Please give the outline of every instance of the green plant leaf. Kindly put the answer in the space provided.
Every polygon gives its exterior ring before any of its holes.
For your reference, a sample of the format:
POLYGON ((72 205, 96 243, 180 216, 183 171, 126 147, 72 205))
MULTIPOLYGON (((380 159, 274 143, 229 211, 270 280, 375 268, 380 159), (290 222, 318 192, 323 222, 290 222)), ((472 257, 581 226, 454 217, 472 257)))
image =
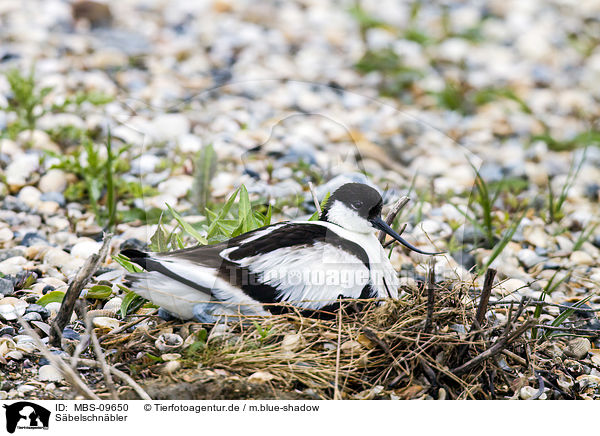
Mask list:
POLYGON ((48 293, 39 298, 36 303, 42 306, 46 306, 49 303, 53 302, 57 302, 62 303, 65 293, 61 291, 52 291, 48 293))
POLYGON ((112 287, 104 285, 93 285, 88 291, 85 296, 85 298, 92 299, 108 299, 112 294, 112 287))
POLYGON ((199 233, 192 225, 188 223, 182 218, 180 214, 175 211, 168 203, 167 208, 184 231, 195 239, 199 244, 206 245, 209 241, 199 233))
POLYGON ((136 310, 142 306, 147 300, 139 296, 133 292, 129 292, 123 298, 120 310, 121 317, 124 318, 130 313, 136 310))
POLYGON ((112 256, 112 259, 119 264, 125 269, 129 272, 142 272, 143 270, 141 267, 133 263, 125 256, 119 253, 119 254, 112 256))

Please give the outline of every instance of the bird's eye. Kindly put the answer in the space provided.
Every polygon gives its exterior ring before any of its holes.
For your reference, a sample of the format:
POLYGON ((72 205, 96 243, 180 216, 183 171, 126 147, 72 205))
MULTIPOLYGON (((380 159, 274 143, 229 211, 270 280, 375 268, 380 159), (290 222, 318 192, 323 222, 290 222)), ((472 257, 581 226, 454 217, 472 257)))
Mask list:
POLYGON ((360 209, 363 205, 363 202, 359 200, 358 200, 351 203, 351 207, 356 210, 360 209))

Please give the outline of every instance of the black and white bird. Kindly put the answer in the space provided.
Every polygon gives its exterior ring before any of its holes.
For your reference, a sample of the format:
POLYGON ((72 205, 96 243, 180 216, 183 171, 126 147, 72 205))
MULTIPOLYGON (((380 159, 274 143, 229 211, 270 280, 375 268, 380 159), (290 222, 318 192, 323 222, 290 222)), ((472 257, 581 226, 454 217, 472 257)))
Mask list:
POLYGON ((331 195, 318 221, 300 221, 282 222, 251 231, 221 243, 162 253, 147 253, 132 249, 122 250, 123 254, 148 271, 126 275, 132 291, 156 304, 173 315, 184 320, 193 319, 203 322, 214 322, 221 316, 265 316, 281 311, 283 305, 292 305, 307 313, 326 312, 336 309, 340 298, 366 299, 373 298, 398 298, 399 279, 375 233, 382 230, 413 251, 429 255, 440 254, 421 251, 407 242, 380 218, 383 200, 376 190, 365 184, 349 183, 342 186, 331 195))

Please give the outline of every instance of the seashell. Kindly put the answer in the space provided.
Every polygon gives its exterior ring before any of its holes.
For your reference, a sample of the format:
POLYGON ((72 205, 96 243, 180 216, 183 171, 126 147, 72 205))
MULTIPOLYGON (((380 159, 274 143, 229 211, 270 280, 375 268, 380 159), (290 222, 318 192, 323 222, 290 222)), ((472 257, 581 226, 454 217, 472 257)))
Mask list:
POLYGON ((591 345, 590 341, 586 338, 576 338, 568 342, 568 343, 563 351, 566 356, 579 360, 585 358, 587 354, 591 349, 591 345))
POLYGON ((183 345, 183 338, 177 334, 169 333, 164 333, 159 336, 155 343, 156 348, 163 353, 173 351, 179 348, 183 345))
POLYGON ((169 361, 177 360, 181 358, 181 354, 175 353, 166 353, 161 355, 162 360, 166 362, 169 361))
POLYGON ((281 343, 282 350, 287 351, 294 351, 298 349, 302 346, 303 342, 303 338, 301 334, 288 334, 284 336, 284 337, 281 343))
POLYGON ((10 351, 4 355, 5 358, 9 358, 15 360, 19 360, 23 359, 24 355, 21 351, 17 350, 13 350, 11 351, 10 351))
POLYGON ((358 353, 362 347, 362 345, 357 341, 351 340, 344 342, 341 346, 341 352, 350 354, 351 353, 358 353))
POLYGON ((118 297, 115 297, 107 301, 103 308, 103 310, 114 311, 112 312, 116 313, 120 310, 122 303, 122 298, 118 297))
MULTIPOLYGON (((521 399, 525 400, 529 400, 533 398, 537 393, 538 389, 535 388, 530 386, 523 386, 520 391, 519 394, 521 399)), ((542 400, 548 399, 546 393, 542 393, 542 395, 537 399, 542 400)))
POLYGON ((38 380, 43 381, 49 381, 53 382, 62 380, 63 378, 61 371, 57 369, 51 365, 44 365, 39 368, 38 373, 38 380))
POLYGON ((114 318, 109 317, 105 316, 96 316, 98 317, 94 317, 92 322, 94 326, 95 327, 103 329, 111 330, 116 328, 120 326, 120 321, 114 318))
POLYGON ((253 383, 264 383, 272 380, 276 377, 275 376, 268 372, 264 371, 259 371, 254 373, 248 377, 248 382, 253 383))
POLYGON ((14 297, 6 297, 1 299, 0 300, 0 317, 5 320, 16 320, 19 316, 23 316, 27 308, 28 304, 24 301, 14 297))
POLYGON ((163 373, 167 374, 171 374, 175 372, 181 368, 181 364, 179 361, 175 360, 171 360, 171 361, 166 362, 162 369, 163 373))

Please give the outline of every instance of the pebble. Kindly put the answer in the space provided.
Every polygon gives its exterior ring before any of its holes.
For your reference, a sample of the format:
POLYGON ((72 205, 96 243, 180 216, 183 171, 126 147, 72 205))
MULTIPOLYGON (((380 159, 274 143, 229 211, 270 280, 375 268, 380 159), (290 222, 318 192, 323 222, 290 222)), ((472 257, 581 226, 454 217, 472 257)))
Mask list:
POLYGON ((4 228, 0 229, 0 243, 5 243, 12 240, 14 236, 13 232, 8 228, 4 228))
POLYGON ((71 256, 82 259, 86 259, 93 254, 97 254, 99 251, 102 245, 101 243, 89 238, 80 238, 78 242, 71 248, 70 253, 71 256))
POLYGON ((26 247, 30 247, 36 245, 47 245, 48 241, 42 236, 36 232, 27 232, 23 237, 20 244, 26 247))
POLYGON ((26 321, 42 321, 42 317, 39 313, 35 312, 31 312, 24 315, 23 315, 22 319, 26 321))
POLYGON ((543 262, 545 259, 537 254, 536 252, 530 249, 521 249, 517 254, 518 259, 525 267, 530 268, 539 263, 543 262))
POLYGON ((50 315, 50 311, 45 307, 38 304, 29 304, 26 310, 25 314, 32 313, 38 313, 43 319, 47 319, 50 315))
POLYGON ((6 278, 0 277, 0 292, 3 296, 7 296, 11 295, 14 291, 14 285, 12 281, 6 278))
POLYGON ((37 155, 31 154, 23 154, 15 157, 5 170, 7 184, 11 189, 13 191, 22 187, 27 183, 31 175, 39 168, 39 159, 37 155))
POLYGON ((43 193, 52 193, 50 192, 60 193, 64 192, 67 186, 67 181, 66 174, 62 170, 58 169, 51 169, 44 175, 40 179, 38 184, 39 190, 43 193))
POLYGON ((50 312, 50 318, 54 318, 60 309, 62 303, 56 302, 51 302, 47 304, 46 304, 45 308, 50 312))
POLYGON ((590 255, 587 253, 583 251, 576 251, 571 254, 571 255, 569 259, 572 264, 575 265, 583 265, 587 266, 594 265, 595 263, 594 258, 590 255))
POLYGON ((35 209, 40 201, 41 196, 41 192, 36 188, 32 186, 24 186, 20 191, 17 198, 31 209, 35 209))
POLYGON ((24 256, 24 252, 20 249, 8 248, 10 249, 1 249, 0 252, 0 262, 2 262, 7 259, 12 258, 10 257, 24 256))

